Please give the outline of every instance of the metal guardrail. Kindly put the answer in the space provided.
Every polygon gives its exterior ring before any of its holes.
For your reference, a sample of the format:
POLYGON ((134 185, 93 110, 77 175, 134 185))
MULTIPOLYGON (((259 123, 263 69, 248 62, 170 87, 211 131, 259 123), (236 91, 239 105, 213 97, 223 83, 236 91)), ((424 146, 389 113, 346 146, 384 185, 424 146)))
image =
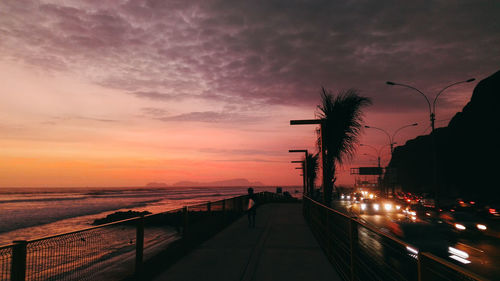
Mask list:
POLYGON ((419 252, 417 248, 398 239, 385 234, 373 227, 328 207, 304 195, 303 202, 303 208, 304 216, 317 240, 332 264, 344 280, 390 280, 429 281, 462 280, 487 280, 479 276, 429 253, 419 252))
MULTIPOLYGON (((121 280, 139 273, 146 262, 167 249, 169 245, 182 241, 198 241, 214 234, 240 216, 245 212, 248 201, 247 195, 233 198, 199 204, 156 214, 114 222, 73 232, 27 241, 16 241, 12 244, 0 247, 0 281, 53 280, 121 280)), ((261 203, 279 200, 283 197, 267 192, 255 194, 261 203)))

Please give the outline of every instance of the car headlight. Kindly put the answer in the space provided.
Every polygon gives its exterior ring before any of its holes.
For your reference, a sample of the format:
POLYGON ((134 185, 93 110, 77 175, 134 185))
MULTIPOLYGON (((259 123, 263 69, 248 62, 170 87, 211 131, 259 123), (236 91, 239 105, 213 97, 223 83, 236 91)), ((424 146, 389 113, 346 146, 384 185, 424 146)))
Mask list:
POLYGON ((448 252, 451 254, 453 254, 465 259, 469 258, 469 257, 468 253, 465 252, 461 250, 457 249, 453 247, 448 247, 448 252))
POLYGON ((385 204, 384 203, 384 207, 386 211, 391 211, 392 207, 392 204, 387 204, 389 203, 385 204))
POLYGON ((396 210, 400 210, 401 208, 401 206, 400 205, 396 205, 396 210))
POLYGON ((366 205, 367 204, 363 203, 361 205, 361 210, 366 210, 366 205))
POLYGON ((485 225, 481 224, 477 224, 476 226, 479 230, 483 230, 483 231, 487 229, 487 227, 485 225))
POLYGON ((378 211, 380 207, 379 204, 373 204, 373 207, 375 211, 378 211))
POLYGON ((469 256, 468 253, 452 247, 448 247, 448 251, 451 255, 449 257, 462 263, 467 264, 471 263, 472 262, 468 260, 469 256))
POLYGON ((460 230, 465 230, 466 228, 464 225, 457 223, 456 222, 454 226, 456 226, 454 227, 460 230))

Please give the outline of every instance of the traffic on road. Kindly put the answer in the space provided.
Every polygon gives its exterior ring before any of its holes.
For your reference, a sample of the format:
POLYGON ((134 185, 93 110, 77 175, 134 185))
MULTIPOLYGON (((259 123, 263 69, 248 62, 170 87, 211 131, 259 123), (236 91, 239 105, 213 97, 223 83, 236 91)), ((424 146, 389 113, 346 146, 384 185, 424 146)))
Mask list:
MULTIPOLYGON (((359 189, 354 191, 342 193, 333 205, 337 210, 356 217, 361 221, 374 227, 386 234, 412 245, 407 247, 408 255, 416 258, 419 251, 431 253, 446 260, 487 278, 496 279, 500 274, 500 215, 496 205, 488 204, 469 200, 457 199, 448 202, 437 207, 434 200, 423 196, 409 193, 397 193, 391 198, 383 197, 375 191, 367 189, 359 189)), ((376 245, 380 244, 376 237, 366 236, 362 239, 372 239, 366 243, 376 245)), ((383 253, 389 250, 378 247, 383 258, 383 253)))

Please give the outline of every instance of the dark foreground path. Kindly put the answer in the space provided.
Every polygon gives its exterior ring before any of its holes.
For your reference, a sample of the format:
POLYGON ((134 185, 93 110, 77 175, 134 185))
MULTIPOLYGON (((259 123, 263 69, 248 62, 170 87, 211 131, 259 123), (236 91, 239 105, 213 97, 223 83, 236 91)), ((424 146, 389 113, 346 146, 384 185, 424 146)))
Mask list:
POLYGON ((260 207, 257 211, 256 228, 248 228, 246 215, 241 218, 172 266, 154 280, 185 281, 199 280, 216 281, 285 280, 289 281, 300 280, 328 280, 333 281, 341 279, 330 264, 309 229, 302 215, 302 204, 268 204, 260 207))

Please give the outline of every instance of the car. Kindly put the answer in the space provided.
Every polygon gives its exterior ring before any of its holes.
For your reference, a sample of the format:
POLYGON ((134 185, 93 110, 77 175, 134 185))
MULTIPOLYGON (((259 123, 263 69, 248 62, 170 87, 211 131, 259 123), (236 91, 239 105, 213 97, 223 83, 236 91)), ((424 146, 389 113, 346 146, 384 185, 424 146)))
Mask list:
POLYGON ((405 207, 403 207, 401 212, 403 213, 408 220, 416 221, 417 219, 417 212, 414 206, 409 205, 405 207))
POLYGON ((359 204, 360 213, 363 214, 375 214, 380 212, 381 210, 381 205, 378 200, 368 199, 363 199, 359 204))
POLYGON ((345 200, 350 201, 351 199, 351 194, 349 193, 344 194, 344 193, 340 195, 340 199, 343 200, 345 200))
POLYGON ((492 220, 500 220, 500 203, 492 202, 490 202, 481 207, 478 212, 483 217, 492 220))
POLYGON ((363 198, 362 194, 360 193, 354 193, 352 197, 353 204, 354 203, 361 203, 361 202, 363 198))
POLYGON ((443 212, 439 216, 439 218, 452 229, 457 233, 461 235, 479 235, 487 233, 488 229, 488 224, 482 219, 474 213, 470 212, 462 211, 457 211, 453 209, 452 210, 443 212))
POLYGON ((468 259, 469 255, 465 252, 454 247, 458 241, 456 233, 450 230, 446 225, 438 224, 434 224, 422 221, 413 222, 411 221, 394 221, 389 224, 389 229, 392 234, 401 240, 411 245, 406 247, 409 255, 415 258, 418 254, 418 252, 428 252, 446 259, 451 258, 462 263, 469 263, 468 259))

